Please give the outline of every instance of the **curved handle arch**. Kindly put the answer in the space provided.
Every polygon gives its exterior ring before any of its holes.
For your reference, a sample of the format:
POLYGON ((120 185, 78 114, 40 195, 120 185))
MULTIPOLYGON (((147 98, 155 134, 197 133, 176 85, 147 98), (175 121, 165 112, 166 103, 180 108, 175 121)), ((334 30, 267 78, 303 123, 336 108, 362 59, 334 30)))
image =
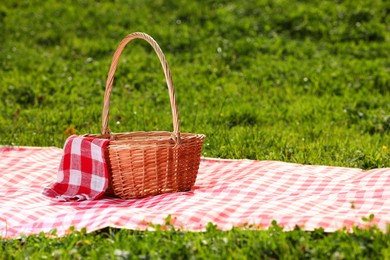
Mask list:
POLYGON ((113 56, 111 65, 108 74, 105 91, 104 100, 104 104, 102 114, 102 134, 110 134, 110 130, 108 126, 109 118, 110 100, 110 96, 112 91, 114 76, 119 60, 121 54, 127 44, 131 41, 138 38, 144 40, 150 44, 153 48, 157 55, 164 71, 165 76, 169 94, 172 113, 173 126, 173 130, 174 138, 178 145, 181 141, 179 123, 179 118, 178 111, 176 103, 175 92, 171 74, 169 67, 164 54, 161 49, 157 43, 152 37, 145 33, 139 32, 135 32, 126 36, 120 43, 115 52, 113 56))

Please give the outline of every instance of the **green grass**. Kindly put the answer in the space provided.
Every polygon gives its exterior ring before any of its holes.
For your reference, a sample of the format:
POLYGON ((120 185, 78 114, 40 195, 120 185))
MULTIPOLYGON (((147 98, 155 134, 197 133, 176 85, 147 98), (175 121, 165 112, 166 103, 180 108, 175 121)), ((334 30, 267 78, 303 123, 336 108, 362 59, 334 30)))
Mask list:
MULTIPOLYGON (((207 134, 203 155, 211 157, 277 160, 307 164, 334 165, 367 169, 390 166, 390 69, 389 3, 383 0, 297 1, 280 0, 238 1, 140 1, 94 1, 90 0, 68 1, 23 1, 3 0, 0 7, 0 145, 62 146, 67 136, 74 129, 77 134, 99 133, 105 80, 114 50, 123 36, 135 31, 143 31, 153 36, 161 46, 170 64, 176 89, 182 131, 207 134)), ((144 130, 172 130, 168 95, 158 59, 147 44, 138 39, 125 49, 118 68, 111 101, 111 129, 116 132, 144 130)))
MULTIPOLYGON (((390 163, 388 153, 382 154, 382 146, 390 145, 390 111, 388 5, 383 1, 309 1, 258 1, 254 3, 207 1, 202 3, 173 1, 117 1, 113 3, 86 1, 73 1, 62 3, 51 1, 5 1, 0 10, 0 25, 2 37, 0 71, 2 101, 0 105, 0 143, 7 145, 62 146, 65 139, 64 130, 73 126, 78 134, 99 132, 105 79, 113 52, 121 39, 130 32, 141 31, 149 33, 159 42, 169 61, 176 87, 182 131, 203 133, 208 136, 203 155, 214 157, 282 160, 308 164, 335 165, 366 168, 388 167, 390 163)), ((142 130, 172 130, 168 96, 159 62, 149 46, 139 40, 127 46, 120 63, 112 96, 111 127, 115 132, 142 130)))
POLYGON ((73 231, 70 235, 60 238, 52 237, 42 234, 35 236, 23 237, 19 240, 7 240, 1 241, 0 252, 2 259, 149 259, 390 259, 390 233, 385 234, 374 227, 367 229, 354 228, 353 233, 346 233, 342 231, 331 233, 326 233, 319 228, 313 232, 306 232, 299 229, 286 232, 275 223, 268 229, 260 232, 255 230, 237 228, 224 232, 209 224, 206 232, 199 233, 187 232, 171 229, 167 226, 161 227, 155 231, 134 231, 109 229, 89 234, 84 230, 80 231, 73 231))

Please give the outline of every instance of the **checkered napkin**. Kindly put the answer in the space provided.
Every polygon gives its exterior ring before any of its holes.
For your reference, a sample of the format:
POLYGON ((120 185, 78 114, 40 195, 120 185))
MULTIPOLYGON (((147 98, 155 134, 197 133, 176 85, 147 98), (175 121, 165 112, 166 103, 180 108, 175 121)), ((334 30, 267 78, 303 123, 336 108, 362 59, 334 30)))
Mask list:
POLYGON ((44 190, 44 194, 53 197, 60 201, 64 201, 75 200, 79 201, 84 200, 93 200, 99 198, 106 190, 108 186, 108 171, 104 156, 104 150, 110 140, 102 139, 72 135, 66 141, 64 145, 63 154, 57 175, 57 182, 44 190))

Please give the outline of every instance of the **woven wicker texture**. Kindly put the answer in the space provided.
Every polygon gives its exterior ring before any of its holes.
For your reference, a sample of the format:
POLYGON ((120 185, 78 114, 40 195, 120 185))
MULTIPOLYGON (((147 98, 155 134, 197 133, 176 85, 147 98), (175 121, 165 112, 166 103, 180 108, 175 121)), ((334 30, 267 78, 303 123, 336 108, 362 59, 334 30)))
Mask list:
POLYGON ((165 193, 188 191, 193 187, 198 171, 202 147, 206 135, 198 134, 180 133, 177 104, 176 104, 174 87, 168 64, 162 50, 154 39, 145 33, 136 32, 127 36, 122 40, 114 54, 107 79, 102 116, 102 134, 97 135, 91 134, 85 136, 111 139, 105 153, 110 175, 110 184, 109 191, 116 196, 126 199, 137 198, 165 193), (140 132, 112 133, 108 127, 110 99, 116 69, 121 54, 125 46, 131 41, 138 38, 145 40, 151 45, 158 56, 164 71, 169 94, 172 111, 173 127, 173 132, 158 131, 150 132, 140 132))

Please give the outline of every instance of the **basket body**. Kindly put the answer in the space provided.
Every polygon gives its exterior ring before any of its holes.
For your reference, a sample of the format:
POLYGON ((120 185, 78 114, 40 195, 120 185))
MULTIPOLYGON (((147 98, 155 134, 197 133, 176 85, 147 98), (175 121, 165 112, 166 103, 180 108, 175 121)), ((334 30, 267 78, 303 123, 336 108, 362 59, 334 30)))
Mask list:
POLYGON ((192 188, 196 180, 199 166, 202 147, 206 135, 198 134, 180 133, 178 114, 173 83, 170 71, 164 55, 156 42, 149 35, 137 32, 129 35, 121 42, 114 55, 107 79, 102 116, 102 134, 88 134, 84 136, 111 139, 105 150, 105 157, 110 177, 110 183, 107 192, 124 199, 138 198, 165 193, 188 191, 192 188), (172 111, 173 132, 158 131, 152 132, 140 132, 112 133, 108 127, 110 99, 116 67, 120 56, 126 44, 136 38, 145 40, 152 46, 159 58, 165 74, 172 111))
POLYGON ((200 162, 201 151, 205 136, 197 134, 188 134, 182 133, 182 142, 178 146, 171 137, 172 133, 168 132, 129 132, 131 133, 112 134, 112 138, 105 151, 105 157, 110 175, 110 180, 109 193, 124 199, 138 198, 165 193, 189 191, 195 183, 200 162))

